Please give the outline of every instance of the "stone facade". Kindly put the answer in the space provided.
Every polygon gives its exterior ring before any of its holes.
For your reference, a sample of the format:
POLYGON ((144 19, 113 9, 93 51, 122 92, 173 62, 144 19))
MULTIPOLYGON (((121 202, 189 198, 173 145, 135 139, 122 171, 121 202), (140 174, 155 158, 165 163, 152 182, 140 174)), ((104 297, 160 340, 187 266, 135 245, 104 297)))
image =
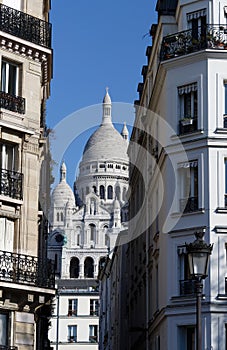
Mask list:
POLYGON ((49 1, 23 1, 5 0, 0 2, 0 23, 1 27, 0 44, 1 85, 0 100, 0 162, 1 166, 0 213, 0 345, 7 349, 29 350, 34 349, 49 349, 47 334, 50 303, 54 293, 54 276, 51 264, 47 262, 47 251, 46 247, 47 227, 45 215, 47 208, 43 208, 39 201, 44 194, 48 205, 49 179, 49 173, 47 169, 49 158, 49 151, 45 126, 45 103, 49 95, 49 86, 51 78, 52 65, 51 28, 48 22, 49 1))

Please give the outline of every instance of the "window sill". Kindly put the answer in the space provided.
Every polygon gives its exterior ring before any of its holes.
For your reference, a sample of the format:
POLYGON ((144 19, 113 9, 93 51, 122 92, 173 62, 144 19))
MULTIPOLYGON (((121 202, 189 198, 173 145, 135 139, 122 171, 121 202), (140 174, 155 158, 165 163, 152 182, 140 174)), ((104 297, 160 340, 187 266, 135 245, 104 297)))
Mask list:
POLYGON ((227 232, 227 226, 215 226, 214 229, 215 233, 220 234, 226 234, 227 232))
POLYGON ((185 213, 181 212, 175 212, 171 214, 171 217, 178 217, 185 216, 194 215, 201 214, 205 213, 205 209, 203 208, 197 210, 196 211, 186 212, 185 213))
POLYGON ((216 211, 216 213, 227 214, 227 208, 225 207, 220 207, 216 208, 215 213, 216 211))
POLYGON ((227 301, 227 294, 218 294, 217 296, 217 300, 222 300, 227 301))
POLYGON ((191 135, 195 136, 200 135, 204 133, 204 130, 202 129, 197 129, 197 130, 190 132, 182 134, 172 135, 171 138, 173 140, 180 138, 185 138, 193 136, 191 135))
POLYGON ((217 134, 225 134, 226 136, 227 132, 227 128, 223 128, 225 127, 221 128, 217 128, 214 132, 217 134))

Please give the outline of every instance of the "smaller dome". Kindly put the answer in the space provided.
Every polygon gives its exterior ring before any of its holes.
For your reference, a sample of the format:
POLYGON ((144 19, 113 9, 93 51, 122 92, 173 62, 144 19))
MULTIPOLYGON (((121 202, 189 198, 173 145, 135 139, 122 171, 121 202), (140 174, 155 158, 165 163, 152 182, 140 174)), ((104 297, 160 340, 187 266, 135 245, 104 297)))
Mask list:
POLYGON ((53 191, 52 196, 52 206, 59 207, 65 207, 66 203, 68 207, 76 206, 75 205, 75 198, 72 190, 66 181, 66 175, 67 169, 65 163, 63 162, 60 169, 60 182, 53 191))
POLYGON ((56 207, 65 207, 65 205, 72 207, 75 206, 75 198, 72 190, 68 184, 64 181, 61 181, 56 187, 53 191, 52 196, 52 205, 56 207))

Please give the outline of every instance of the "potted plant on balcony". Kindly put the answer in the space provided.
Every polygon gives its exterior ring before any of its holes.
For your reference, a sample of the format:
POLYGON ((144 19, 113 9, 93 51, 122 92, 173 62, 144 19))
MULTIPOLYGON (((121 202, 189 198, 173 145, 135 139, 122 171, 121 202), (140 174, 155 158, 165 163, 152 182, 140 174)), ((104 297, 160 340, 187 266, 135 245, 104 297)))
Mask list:
POLYGON ((189 117, 184 117, 186 118, 181 119, 181 123, 183 126, 188 125, 192 125, 193 123, 193 118, 189 117))

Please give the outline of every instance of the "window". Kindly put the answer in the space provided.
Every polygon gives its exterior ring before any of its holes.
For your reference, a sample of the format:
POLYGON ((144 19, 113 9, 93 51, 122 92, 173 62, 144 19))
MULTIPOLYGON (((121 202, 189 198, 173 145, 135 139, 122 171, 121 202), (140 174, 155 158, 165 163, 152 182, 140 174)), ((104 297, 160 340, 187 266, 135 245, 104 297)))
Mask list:
POLYGON ((99 314, 99 300, 97 299, 90 299, 90 315, 94 316, 98 316, 99 314))
POLYGON ((77 316, 78 300, 79 299, 69 299, 68 302, 68 316, 77 316))
POLYGON ((90 325, 89 328, 89 342, 96 343, 98 342, 98 326, 96 325, 90 325))
POLYGON ((225 169, 225 188, 224 201, 224 205, 226 209, 227 207, 227 157, 224 161, 225 169))
POLYGON ((101 185, 100 188, 100 199, 105 199, 105 189, 103 185, 101 185))
POLYGON ((91 257, 87 257, 85 260, 84 265, 84 276, 88 278, 94 278, 94 262, 92 258, 91 257))
POLYGON ((7 170, 14 171, 17 169, 18 155, 17 147, 14 145, 5 143, 1 143, 3 144, 0 144, 0 163, 1 169, 7 170))
POLYGON ((198 161, 196 160, 194 161, 187 162, 179 165, 180 185, 180 211, 185 213, 197 211, 198 209, 198 161))
POLYGON ((14 221, 11 220, 6 218, 0 218, 0 250, 11 252, 13 251, 14 235, 14 221))
POLYGON ((70 262, 70 278, 78 278, 79 276, 79 269, 80 271, 79 264, 79 259, 75 257, 73 257, 70 262))
POLYGON ((179 329, 179 344, 178 349, 181 350, 181 349, 188 350, 194 350, 196 349, 195 334, 195 327, 193 326, 180 326, 179 329))
POLYGON ((203 9, 198 11, 192 12, 187 14, 187 19, 190 30, 191 28, 192 33, 192 37, 194 40, 198 40, 200 41, 205 40, 206 36, 206 9, 203 9))
POLYGON ((4 60, 2 61, 1 78, 1 91, 5 92, 11 95, 18 95, 18 83, 19 67, 17 64, 4 60))
POLYGON ((94 242, 95 241, 96 227, 94 224, 89 224, 90 236, 90 241, 94 242))
POLYGON ((120 200, 120 188, 121 187, 117 186, 115 192, 117 201, 118 200, 120 200))
POLYGON ((108 199, 113 199, 113 188, 110 184, 108 187, 108 199))
POLYGON ((188 85, 182 86, 178 88, 179 102, 180 125, 180 133, 184 133, 191 132, 197 130, 198 105, 197 90, 197 83, 193 83, 188 85))
POLYGON ((68 326, 68 342, 77 342, 77 326, 75 325, 72 325, 68 326))
POLYGON ((179 274, 179 283, 180 295, 193 295, 195 292, 195 281, 191 279, 189 272, 188 259, 185 246, 180 246, 182 247, 178 247, 178 254, 179 274))
POLYGON ((8 341, 7 343, 8 335, 7 337, 8 329, 7 330, 8 323, 8 315, 6 314, 0 313, 0 345, 5 346, 7 346, 8 341))

